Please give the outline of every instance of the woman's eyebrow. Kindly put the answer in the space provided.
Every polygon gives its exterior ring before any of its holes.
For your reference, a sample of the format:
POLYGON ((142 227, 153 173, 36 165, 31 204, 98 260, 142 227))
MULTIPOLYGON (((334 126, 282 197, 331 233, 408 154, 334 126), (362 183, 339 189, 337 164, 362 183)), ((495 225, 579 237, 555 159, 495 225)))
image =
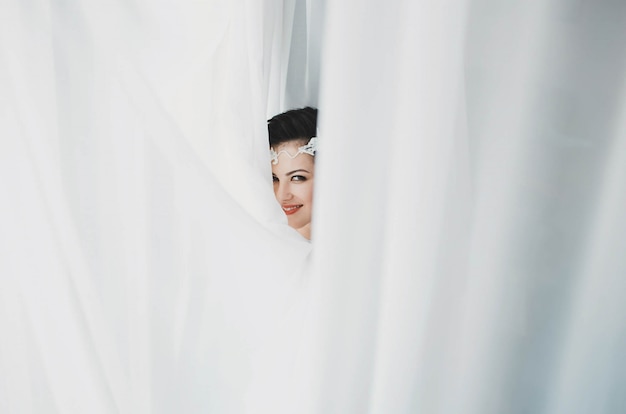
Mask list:
POLYGON ((297 172, 304 172, 308 173, 310 172, 304 169, 298 169, 293 171, 292 171, 285 174, 287 176, 293 174, 297 172))

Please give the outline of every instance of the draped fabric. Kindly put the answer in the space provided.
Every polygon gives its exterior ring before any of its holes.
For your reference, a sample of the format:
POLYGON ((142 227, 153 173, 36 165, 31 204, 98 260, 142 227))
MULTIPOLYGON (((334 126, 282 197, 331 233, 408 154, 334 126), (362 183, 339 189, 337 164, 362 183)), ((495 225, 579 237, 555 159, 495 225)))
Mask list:
POLYGON ((358 2, 217 0, 168 2, 10 1, 0 3, 0 412, 5 413, 612 413, 625 411, 626 287, 626 214, 626 3, 619 0, 497 3, 489 0, 358 2), (265 120, 280 111, 304 105, 320 106, 320 115, 312 244, 290 229, 272 195, 265 120))
POLYGON ((342 2, 327 5, 320 102, 323 113, 316 210, 313 332, 309 340, 307 384, 303 388, 305 412, 434 413, 617 413, 626 409, 624 366, 626 311, 622 298, 626 283, 624 198, 626 194, 625 146, 626 100, 626 3, 617 1, 583 2, 496 2, 478 0, 379 3, 342 2))
POLYGON ((271 388, 287 381, 289 355, 289 338, 279 340, 294 322, 311 245, 288 226, 272 194, 265 119, 283 105, 286 86, 288 39, 284 34, 292 22, 294 6, 277 2, 134 3, 42 2, 2 2, 2 197, 2 309, 0 316, 2 331, 0 411, 10 413, 86 413, 255 412, 274 405, 279 394, 271 388), (273 370, 263 377, 258 371, 274 360, 273 370))

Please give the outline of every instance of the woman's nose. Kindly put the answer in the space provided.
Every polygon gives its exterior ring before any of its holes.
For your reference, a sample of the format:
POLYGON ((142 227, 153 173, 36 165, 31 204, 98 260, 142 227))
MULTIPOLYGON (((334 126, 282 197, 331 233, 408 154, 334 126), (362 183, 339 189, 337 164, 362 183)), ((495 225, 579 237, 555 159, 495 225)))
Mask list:
POLYGON ((291 193, 289 184, 287 183, 280 183, 278 187, 277 197, 279 201, 286 201, 290 200, 293 196, 291 193))

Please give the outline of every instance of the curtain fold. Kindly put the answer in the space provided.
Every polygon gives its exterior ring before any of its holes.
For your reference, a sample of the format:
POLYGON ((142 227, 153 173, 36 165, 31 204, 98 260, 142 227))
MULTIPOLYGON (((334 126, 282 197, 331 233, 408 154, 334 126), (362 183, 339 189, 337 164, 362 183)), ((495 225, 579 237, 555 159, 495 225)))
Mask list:
POLYGON ((621 204, 614 196, 623 192, 624 176, 615 166, 620 152, 625 53, 622 42, 626 8, 613 0, 590 4, 555 1, 524 3, 399 1, 387 5, 347 3, 328 5, 325 25, 320 107, 324 109, 321 128, 328 140, 322 139, 316 211, 312 331, 302 389, 309 412, 620 412, 625 402, 616 389, 623 386, 621 346, 626 330, 623 310, 613 293, 623 291, 623 261, 611 252, 623 243, 621 204))
POLYGON ((292 18, 282 14, 283 2, 134 3, 52 2, 41 1, 34 3, 3 2, 1 66, 2 124, 2 305, 0 317, 3 341, 0 363, 2 368, 0 407, 14 413, 254 412, 269 409, 280 394, 263 395, 265 377, 257 371, 274 360, 276 382, 290 375, 289 365, 283 362, 276 339, 297 328, 296 317, 311 245, 287 226, 271 191, 265 120, 283 102, 284 86, 276 82, 283 65, 284 33, 292 18))

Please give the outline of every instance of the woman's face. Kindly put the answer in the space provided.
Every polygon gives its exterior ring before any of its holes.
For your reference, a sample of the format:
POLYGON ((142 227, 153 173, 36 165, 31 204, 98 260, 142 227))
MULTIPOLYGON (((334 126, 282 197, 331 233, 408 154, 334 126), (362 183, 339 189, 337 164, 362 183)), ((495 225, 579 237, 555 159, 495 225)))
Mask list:
MULTIPOLYGON (((284 153, 279 155, 277 164, 272 164, 273 185, 275 196, 287 217, 289 226, 293 227, 306 238, 310 239, 313 194, 314 158, 310 154, 302 153, 293 158, 284 153)), ((298 141, 290 141, 279 145, 273 149, 277 152, 285 150, 291 154, 296 154, 300 146, 305 145, 298 141)))

